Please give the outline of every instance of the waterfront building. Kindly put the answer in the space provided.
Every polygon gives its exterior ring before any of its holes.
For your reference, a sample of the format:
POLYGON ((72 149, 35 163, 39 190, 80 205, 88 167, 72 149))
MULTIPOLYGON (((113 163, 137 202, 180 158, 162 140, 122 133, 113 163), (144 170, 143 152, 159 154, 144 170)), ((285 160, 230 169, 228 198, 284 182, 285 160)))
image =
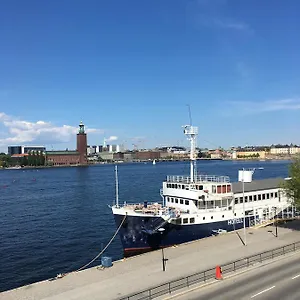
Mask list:
POLYGON ((139 160, 148 160, 159 159, 160 157, 160 152, 158 151, 138 151, 133 153, 135 154, 133 155, 134 159, 139 160))
POLYGON ((8 146, 8 155, 18 155, 22 154, 22 146, 8 146))
POLYGON ((8 146, 8 155, 22 154, 26 154, 34 151, 35 152, 44 152, 46 151, 46 147, 44 146, 39 146, 27 145, 29 146, 23 145, 19 145, 17 146, 8 146))
POLYGON ((270 151, 271 154, 276 155, 293 155, 299 153, 300 153, 300 147, 299 147, 296 145, 290 144, 292 145, 272 145, 270 151))
POLYGON ((248 149, 242 149, 237 151, 236 150, 236 155, 237 159, 245 159, 250 158, 248 159, 254 158, 265 159, 266 157, 266 151, 262 150, 248 149))
POLYGON ((77 136, 77 149, 75 150, 53 151, 46 151, 46 160, 48 164, 57 166, 70 165, 83 165, 87 164, 87 136, 85 132, 84 125, 81 121, 79 125, 79 130, 77 136))
POLYGON ((103 152, 98 153, 98 155, 102 160, 107 161, 113 161, 114 159, 114 153, 111 153, 107 151, 103 152))

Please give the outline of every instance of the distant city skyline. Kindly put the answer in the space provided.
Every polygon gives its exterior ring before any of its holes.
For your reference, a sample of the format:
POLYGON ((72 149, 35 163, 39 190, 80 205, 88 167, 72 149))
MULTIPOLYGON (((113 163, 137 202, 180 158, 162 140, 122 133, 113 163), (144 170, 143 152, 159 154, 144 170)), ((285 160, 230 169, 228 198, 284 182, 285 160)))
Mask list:
POLYGON ((145 148, 177 145, 188 146, 181 127, 189 122, 188 104, 191 108, 193 125, 199 127, 198 147, 209 148, 254 145, 289 144, 300 144, 300 41, 298 37, 300 3, 296 0, 282 1, 192 0, 188 1, 158 0, 147 2, 135 0, 121 1, 82 1, 70 2, 65 0, 42 3, 36 0, 4 2, 0 9, 1 31, 0 66, 0 152, 7 152, 8 145, 44 145, 49 149, 73 149, 77 146, 75 136, 80 120, 85 123, 88 135, 88 145, 102 145, 105 138, 132 149, 136 143, 145 148))

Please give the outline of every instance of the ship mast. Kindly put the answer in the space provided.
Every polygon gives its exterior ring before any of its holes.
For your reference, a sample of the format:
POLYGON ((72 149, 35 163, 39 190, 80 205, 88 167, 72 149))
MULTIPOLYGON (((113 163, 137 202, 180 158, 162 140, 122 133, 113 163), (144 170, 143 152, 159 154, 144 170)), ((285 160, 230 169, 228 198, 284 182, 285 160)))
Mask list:
POLYGON ((118 169, 116 164, 115 169, 115 185, 116 193, 115 191, 116 195, 116 208, 119 208, 119 196, 118 181, 118 169))
POLYGON ((193 126, 189 125, 185 125, 184 128, 184 133, 187 137, 190 142, 190 182, 193 183, 195 182, 196 172, 196 141, 198 133, 198 127, 193 126))

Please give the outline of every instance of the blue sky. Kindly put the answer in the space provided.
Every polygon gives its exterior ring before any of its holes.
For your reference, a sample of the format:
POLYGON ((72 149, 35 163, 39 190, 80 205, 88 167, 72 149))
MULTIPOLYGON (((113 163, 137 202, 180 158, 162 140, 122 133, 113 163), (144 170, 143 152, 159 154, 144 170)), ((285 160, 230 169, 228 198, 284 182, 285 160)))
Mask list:
POLYGON ((104 138, 118 137, 118 143, 126 143, 129 148, 134 142, 146 147, 186 143, 180 126, 189 122, 187 103, 191 106, 193 122, 200 130, 198 145, 208 147, 254 144, 299 143, 300 113, 300 1, 270 1, 210 0, 186 1, 182 0, 118 1, 87 0, 19 1, 2 1, 0 12, 0 150, 6 150, 7 144, 45 144, 56 149, 74 148, 76 127, 82 119, 89 130, 88 144, 101 144, 104 138))

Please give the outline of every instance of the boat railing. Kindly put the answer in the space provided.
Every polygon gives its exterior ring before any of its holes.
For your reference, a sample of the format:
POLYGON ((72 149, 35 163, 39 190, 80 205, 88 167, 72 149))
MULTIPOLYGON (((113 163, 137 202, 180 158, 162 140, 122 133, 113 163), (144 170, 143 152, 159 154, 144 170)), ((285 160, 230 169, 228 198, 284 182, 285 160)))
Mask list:
MULTIPOLYGON (((225 176, 209 175, 196 175, 194 179, 194 183, 200 182, 204 182, 225 183, 230 183, 230 179, 229 176, 225 176)), ((191 177, 187 176, 183 176, 171 175, 172 176, 167 176, 167 182, 172 182, 187 183, 191 183, 191 177)))

